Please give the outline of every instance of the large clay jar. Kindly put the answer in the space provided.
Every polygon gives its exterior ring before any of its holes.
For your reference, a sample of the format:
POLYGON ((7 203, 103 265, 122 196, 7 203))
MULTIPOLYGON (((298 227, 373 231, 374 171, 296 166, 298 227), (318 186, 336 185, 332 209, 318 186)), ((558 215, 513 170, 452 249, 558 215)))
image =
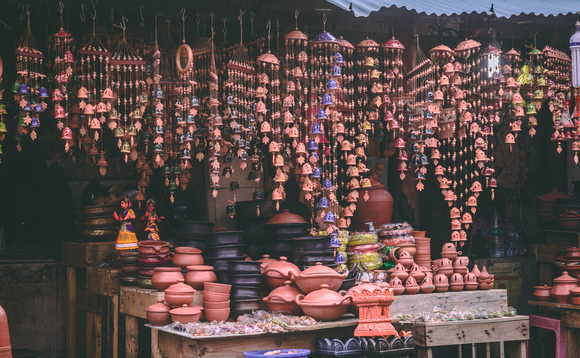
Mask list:
POLYGON ((185 276, 185 282, 194 288, 198 290, 202 290, 205 282, 213 282, 217 281, 217 277, 214 271, 214 267, 206 265, 193 265, 191 266, 187 266, 187 272, 185 276))
POLYGON ((561 303, 566 303, 570 294, 570 290, 578 287, 577 283, 577 279, 569 275, 567 271, 563 271, 561 276, 553 280, 553 286, 551 292, 551 296, 554 301, 561 303))
POLYGON ((153 285, 157 290, 162 291, 166 289, 170 286, 176 283, 184 280, 184 276, 181 272, 181 267, 156 267, 152 276, 151 281, 153 285))
POLYGON ((202 251, 200 249, 191 247, 178 247, 175 249, 175 253, 173 257, 173 262, 176 266, 185 267, 193 265, 204 265, 204 259, 202 255, 202 251))
POLYGON ((165 305, 161 299, 158 302, 149 306, 146 311, 147 320, 148 320, 150 324, 157 326, 161 326, 169 324, 171 322, 169 313, 170 309, 167 305, 165 305))
POLYGON ((195 289, 190 286, 186 284, 182 280, 177 283, 172 285, 165 290, 165 300, 167 304, 171 307, 179 307, 183 305, 188 305, 192 304, 195 291, 195 289))
POLYGON ((352 218, 352 223, 351 228, 360 231, 365 231, 369 228, 365 223, 372 222, 376 228, 377 227, 391 222, 393 211, 393 199, 391 195, 379 181, 371 177, 371 186, 368 188, 361 188, 356 210, 355 214, 352 218), (368 201, 364 199, 368 197, 368 201))
POLYGON ((539 301, 549 301, 550 299, 550 292, 552 288, 552 287, 547 285, 544 285, 540 286, 534 286, 534 290, 532 294, 535 299, 539 301))
POLYGON ((309 293, 320 288, 322 284, 327 284, 329 288, 335 291, 339 289, 347 275, 347 273, 341 274, 337 272, 333 269, 325 266, 318 262, 314 265, 297 274, 291 273, 291 278, 302 291, 306 293, 309 293))
POLYGON ((296 298, 296 302, 302 309, 304 313, 318 320, 325 321, 334 321, 341 317, 346 311, 351 302, 351 297, 347 295, 345 291, 337 292, 329 289, 327 284, 323 284, 320 288, 306 295, 298 295, 296 298))
POLYGON ((296 315, 300 315, 301 311, 300 307, 296 304, 296 297, 301 294, 300 290, 293 286, 291 281, 286 281, 283 286, 278 287, 271 291, 269 295, 263 298, 270 311, 274 312, 278 312, 296 315))
POLYGON ((408 294, 412 295, 413 294, 417 294, 420 290, 420 288, 415 279, 411 276, 406 280, 405 285, 405 293, 408 294))
POLYGON ((423 280, 420 287, 422 293, 432 293, 435 289, 431 276, 426 276, 423 280))
POLYGON ((269 263, 263 270, 263 275, 266 275, 266 280, 269 285, 274 288, 284 285, 284 281, 291 280, 293 276, 297 276, 300 272, 300 270, 297 266, 292 263, 288 261, 286 257, 280 257, 279 261, 269 263))

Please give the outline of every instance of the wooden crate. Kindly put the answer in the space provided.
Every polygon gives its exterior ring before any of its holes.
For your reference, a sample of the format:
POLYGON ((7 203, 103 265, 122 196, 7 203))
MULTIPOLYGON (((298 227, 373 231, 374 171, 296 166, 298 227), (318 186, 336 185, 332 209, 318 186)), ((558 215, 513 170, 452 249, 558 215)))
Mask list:
POLYGON ((87 288, 88 292, 108 296, 119 295, 120 286, 119 275, 121 271, 120 269, 110 268, 88 267, 86 271, 87 273, 87 288))
POLYGON ((112 258, 114 251, 114 241, 109 242, 65 242, 63 246, 63 259, 65 265, 75 267, 85 267, 99 264, 112 258))

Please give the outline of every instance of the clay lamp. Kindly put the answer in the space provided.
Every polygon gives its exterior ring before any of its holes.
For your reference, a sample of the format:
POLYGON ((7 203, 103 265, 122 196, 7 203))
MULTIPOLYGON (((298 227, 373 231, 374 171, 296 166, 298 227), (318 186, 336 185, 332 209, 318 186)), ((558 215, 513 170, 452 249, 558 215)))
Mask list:
POLYGON ((399 263, 397 264, 396 264, 392 271, 390 276, 396 278, 397 278, 402 281, 401 282, 405 280, 409 277, 409 273, 406 270, 404 266, 400 263, 399 263))
POLYGON ((489 274, 485 265, 482 269, 478 278, 479 286, 480 289, 485 290, 489 289, 492 287, 493 279, 492 275, 489 274))
POLYGON ((165 291, 165 300, 167 304, 171 307, 179 307, 185 304, 188 305, 192 303, 195 289, 188 285, 183 283, 183 279, 180 279, 179 282, 168 287, 165 291))
POLYGON ((570 294, 570 290, 578 287, 577 279, 569 275, 567 271, 563 271, 561 276, 553 280, 553 286, 551 292, 551 296, 554 301, 561 303, 566 303, 570 294))
POLYGON ((304 313, 318 320, 325 321, 334 321, 341 317, 346 311, 351 301, 351 297, 344 291, 337 292, 329 289, 327 284, 321 284, 320 289, 310 292, 305 296, 301 294, 296 297, 296 302, 302 309, 304 313))
POLYGON ((552 288, 551 286, 546 285, 542 285, 540 286, 534 286, 533 289, 534 289, 532 294, 534 298, 538 301, 549 301, 550 299, 550 292, 552 288))
POLYGON ((398 252, 398 257, 397 261, 398 263, 403 265, 405 268, 409 268, 413 265, 414 261, 414 260, 410 252, 405 249, 400 249, 398 252))
POLYGON ((393 291, 394 295, 401 295, 405 292, 405 288, 403 285, 402 280, 397 277, 393 277, 389 282, 389 284, 391 287, 393 291))
POLYGON ((296 303, 296 297, 302 292, 292 285, 292 281, 287 280, 289 281, 285 281, 283 286, 278 287, 271 291, 269 295, 263 298, 263 300, 272 312, 278 312, 290 314, 295 315, 299 315, 301 311, 300 307, 296 303))
POLYGON ((449 288, 449 284, 447 276, 443 274, 439 274, 435 275, 434 280, 435 288, 437 292, 447 292, 449 288))
POLYGON ((451 276, 449 275, 453 274, 453 267, 451 263, 451 260, 444 258, 440 260, 440 265, 437 270, 436 270, 438 274, 443 274, 447 276, 451 276))
POLYGON ((358 324, 353 335, 358 337, 365 336, 369 336, 373 337, 380 336, 390 336, 398 334, 391 323, 389 311, 390 306, 394 300, 393 293, 388 284, 382 283, 369 283, 368 281, 355 286, 348 291, 348 295, 352 297, 353 304, 357 306, 359 314, 358 324))
POLYGON ((477 276, 472 272, 469 272, 464 275, 464 285, 466 290, 475 290, 479 287, 478 280, 477 276))
POLYGON ((476 265, 478 264, 474 264, 473 269, 471 271, 478 279, 480 275, 480 271, 478 266, 476 265))
POLYGON ((435 285, 434 287, 433 281, 431 276, 426 276, 423 280, 420 287, 422 293, 432 293, 435 289, 435 285))
POLYGON ((411 295, 413 294, 417 294, 420 290, 420 288, 417 282, 413 276, 410 276, 405 282, 405 293, 411 295))
POLYGON ((266 278, 267 283, 273 288, 282 286, 286 280, 291 280, 292 276, 296 276, 300 273, 300 269, 295 265, 288 261, 287 257, 280 257, 279 261, 269 263, 262 271, 266 278))
POLYGON ((302 291, 306 293, 309 293, 320 288, 321 284, 327 284, 329 288, 335 291, 339 289, 347 275, 347 273, 341 274, 329 267, 325 266, 322 263, 318 262, 314 265, 297 274, 291 273, 291 278, 302 291))
POLYGON ((151 305, 147 308, 146 313, 147 319, 150 324, 157 326, 161 326, 169 324, 171 322, 169 313, 170 309, 166 304, 164 304, 162 300, 158 300, 157 303, 151 305))
POLYGON ((413 264, 411 268, 409 273, 417 282, 421 282, 426 276, 426 274, 419 265, 415 264, 413 264))
POLYGON ((462 291, 464 287, 463 275, 459 273, 455 273, 451 276, 450 289, 450 290, 455 292, 460 291, 462 291))

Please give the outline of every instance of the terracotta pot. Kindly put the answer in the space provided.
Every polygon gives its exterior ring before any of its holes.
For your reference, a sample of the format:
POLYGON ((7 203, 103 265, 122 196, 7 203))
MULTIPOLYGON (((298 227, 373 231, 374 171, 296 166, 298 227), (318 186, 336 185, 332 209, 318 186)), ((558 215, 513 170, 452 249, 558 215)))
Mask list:
POLYGON ((230 304, 231 302, 229 299, 228 301, 216 302, 208 301, 204 301, 203 303, 204 309, 215 309, 230 308, 230 304))
POLYGON ((539 301, 549 301, 550 299, 550 292, 552 288, 552 287, 547 285, 544 285, 540 286, 534 286, 534 290, 532 294, 535 299, 539 301))
POLYGON ((124 265, 122 268, 123 273, 128 274, 134 273, 140 270, 140 266, 134 265, 124 265))
POLYGON ((418 237, 423 238, 426 236, 426 231, 412 231, 412 236, 416 238, 418 237))
POLYGON ((195 265, 204 265, 204 259, 202 255, 202 251, 200 249, 191 247, 178 247, 175 249, 175 253, 172 260, 176 266, 185 267, 195 265))
POLYGON ((205 282, 213 282, 217 281, 217 277, 214 271, 214 267, 205 265, 194 265, 186 267, 188 271, 185 276, 185 282, 194 288, 199 290, 203 289, 205 282))
POLYGON ((300 274, 300 270, 297 266, 290 262, 288 262, 286 257, 280 257, 280 260, 276 262, 272 262, 263 269, 263 273, 266 277, 267 284, 274 288, 278 287, 283 285, 286 280, 291 280, 293 276, 300 274))
POLYGON ((167 255, 158 255, 142 256, 138 257, 137 261, 140 266, 149 267, 153 267, 166 264, 170 261, 170 257, 169 254, 165 254, 167 255))
POLYGON ((204 314, 207 321, 219 321, 217 322, 225 321, 229 318, 230 312, 230 307, 225 308, 213 309, 208 308, 204 309, 204 314))
POLYGON ((579 258, 580 260, 580 248, 576 247, 568 247, 565 252, 565 256, 568 258, 579 258))
POLYGON ((420 266, 416 264, 414 264, 411 268, 409 272, 410 275, 418 282, 422 282, 422 280, 426 277, 426 273, 422 270, 420 266))
POLYGON ((580 305, 580 287, 577 287, 570 290, 570 296, 569 300, 571 304, 580 305))
POLYGON ((165 291, 165 302, 171 307, 179 307, 183 305, 189 305, 193 302, 193 298, 195 291, 192 287, 186 284, 181 281, 168 287, 165 291))
POLYGON ((478 279, 480 275, 480 273, 481 273, 477 264, 474 264, 473 269, 471 271, 478 279))
POLYGON ((341 274, 337 272, 333 269, 325 266, 318 262, 314 265, 297 274, 290 272, 291 280, 293 280, 300 289, 306 293, 311 292, 320 288, 322 284, 327 284, 329 288, 335 291, 339 289, 347 275, 347 273, 341 274))
POLYGON ((156 267, 151 278, 151 281, 153 285, 157 290, 162 291, 166 289, 170 286, 178 282, 183 282, 184 278, 180 267, 156 267))
POLYGON ((469 258, 466 256, 459 256, 457 257, 456 257, 453 263, 453 266, 465 266, 465 267, 469 265, 469 258))
POLYGON ((405 292, 405 288, 402 283, 402 282, 399 278, 395 277, 394 277, 390 280, 389 284, 393 290, 394 295, 401 295, 405 292))
POLYGON ((410 257, 415 257, 415 256, 417 253, 417 249, 415 244, 408 244, 404 243, 406 244, 401 244, 399 247, 400 249, 405 251, 409 253, 412 256, 410 257))
POLYGON ((2 306, 0 306, 0 358, 12 358, 12 353, 10 336, 8 320, 6 313, 2 306))
POLYGON ((204 302, 222 302, 229 301, 230 299, 230 294, 221 293, 204 290, 203 294, 204 302))
POLYGON ((168 325, 171 321, 169 312, 170 308, 161 301, 160 299, 157 303, 153 304, 148 307, 146 312, 147 318, 150 324, 158 326, 168 325))
POLYGON ((318 320, 325 321, 331 321, 336 320, 344 314, 350 304, 351 297, 347 295, 345 291, 337 292, 329 289, 327 284, 323 284, 320 289, 309 293, 305 296, 300 294, 296 298, 296 302, 302 309, 304 313, 318 320))
POLYGON ((455 292, 458 291, 462 291, 464 287, 463 274, 458 273, 454 273, 451 277, 450 286, 450 290, 455 292))
POLYGON ((284 285, 276 288, 271 291, 269 295, 263 298, 263 300, 272 312, 280 312, 289 314, 298 315, 302 312, 296 301, 296 297, 301 294, 300 290, 292 286, 292 281, 286 281, 284 285))
POLYGON ((268 220, 266 224, 269 225, 292 224, 307 224, 306 220, 301 216, 297 214, 292 213, 287 210, 283 210, 282 212, 273 216, 268 220))
POLYGON ((420 288, 415 279, 411 276, 406 280, 405 285, 405 293, 408 294, 412 295, 413 294, 417 294, 420 290, 420 288))
POLYGON ((432 279, 430 276, 426 276, 422 282, 420 287, 422 293, 427 293, 425 294, 431 293, 435 290, 435 286, 433 284, 432 279))
POLYGON ((553 286, 550 292, 552 299, 560 303, 566 303, 570 294, 570 290, 578 287, 577 283, 577 279, 569 275, 567 271, 563 271, 561 276, 553 280, 553 286))
POLYGON ((447 276, 442 274, 436 274, 434 278, 434 282, 435 288, 437 292, 447 292, 449 288, 449 284, 447 276))
POLYGON ((355 214, 352 218, 352 223, 351 228, 360 231, 366 231, 367 227, 366 223, 371 222, 377 227, 391 222, 393 211, 393 199, 390 193, 386 190, 382 184, 375 179, 371 178, 371 188, 361 188, 356 210, 355 214), (368 200, 363 199, 368 196, 368 200))
POLYGON ((190 307, 186 305, 181 306, 183 307, 175 308, 169 311, 173 322, 177 322, 186 324, 187 323, 193 323, 199 321, 203 307, 199 306, 194 306, 190 307))
POLYGON ((150 240, 139 241, 138 253, 148 255, 168 254, 170 251, 170 247, 169 243, 164 241, 150 240))
POLYGON ((393 269, 393 270, 390 274, 391 277, 395 277, 401 280, 401 281, 405 281, 409 276, 409 274, 406 270, 404 266, 402 264, 398 263, 393 269))
POLYGON ((226 294, 230 294, 232 287, 232 285, 214 282, 204 282, 203 286, 205 291, 226 294))

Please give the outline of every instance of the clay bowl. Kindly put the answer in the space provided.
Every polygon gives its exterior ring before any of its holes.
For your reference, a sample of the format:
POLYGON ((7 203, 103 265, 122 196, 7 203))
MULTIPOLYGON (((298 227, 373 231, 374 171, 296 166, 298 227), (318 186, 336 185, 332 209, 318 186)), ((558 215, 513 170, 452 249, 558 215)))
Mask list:
POLYGON ((217 309, 230 308, 230 305, 231 301, 227 300, 229 301, 215 302, 209 301, 205 301, 203 304, 205 309, 217 309))
POLYGON ((232 287, 232 285, 220 283, 212 282, 204 282, 204 292, 211 292, 225 294, 230 294, 232 287))
POLYGON ((223 308, 213 309, 207 308, 204 310, 204 314, 207 321, 226 321, 229 317, 231 310, 230 312, 230 307, 226 307, 228 308, 223 308))
POLYGON ((187 323, 193 323, 199 321, 203 307, 198 306, 189 307, 185 305, 179 308, 175 308, 169 311, 172 319, 172 321, 186 324, 187 323))
POLYGON ((203 294, 204 302, 222 302, 229 301, 230 299, 230 294, 220 293, 209 291, 204 290, 203 294))

